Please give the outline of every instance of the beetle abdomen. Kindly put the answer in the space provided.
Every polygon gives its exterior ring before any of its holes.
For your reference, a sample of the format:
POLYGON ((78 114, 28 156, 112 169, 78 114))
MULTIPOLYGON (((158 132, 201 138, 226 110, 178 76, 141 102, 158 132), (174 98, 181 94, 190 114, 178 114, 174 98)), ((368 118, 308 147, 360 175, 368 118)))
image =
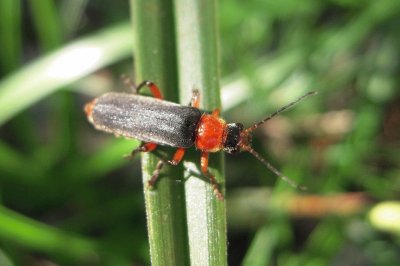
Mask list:
POLYGON ((138 95, 122 93, 108 93, 96 99, 86 108, 89 119, 96 128, 120 136, 138 139, 145 142, 149 142, 176 147, 188 148, 193 146, 196 127, 202 113, 197 109, 192 107, 184 106, 170 102, 148 97, 138 95))

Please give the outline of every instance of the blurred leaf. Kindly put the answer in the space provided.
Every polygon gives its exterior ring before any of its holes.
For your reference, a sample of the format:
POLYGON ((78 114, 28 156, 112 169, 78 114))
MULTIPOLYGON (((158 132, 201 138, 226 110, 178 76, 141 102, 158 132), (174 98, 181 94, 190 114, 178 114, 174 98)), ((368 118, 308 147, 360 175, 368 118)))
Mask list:
POLYGON ((0 67, 3 73, 6 73, 12 70, 16 69, 19 64, 21 59, 22 33, 20 28, 21 22, 21 0, 4 0, 0 2, 0 58, 0 67))
POLYGON ((63 31, 59 19, 59 15, 57 12, 56 5, 55 1, 51 0, 44 0, 40 1, 29 1, 30 7, 33 17, 33 21, 38 35, 44 51, 49 51, 55 48, 61 43, 62 39, 63 31))
POLYGON ((11 266, 15 265, 15 264, 11 262, 10 258, 8 258, 4 252, 0 249, 0 265, 5 266, 11 266))
POLYGON ((33 249, 37 251, 46 252, 54 252, 83 259, 85 258, 91 260, 96 259, 98 246, 93 242, 87 239, 81 237, 75 236, 68 232, 64 232, 60 230, 38 222, 14 212, 0 205, 0 234, 1 238, 5 239, 33 249))
POLYGON ((19 112, 45 97, 56 90, 73 82, 105 66, 129 56, 131 50, 132 38, 130 34, 130 24, 121 24, 102 31, 91 36, 72 43, 47 56, 41 58, 22 69, 7 77, 0 82, 0 125, 19 112))
POLYGON ((400 202, 383 202, 378 204, 373 208, 370 211, 368 215, 371 224, 376 227, 380 230, 392 233, 397 235, 397 237, 400 237, 400 202))

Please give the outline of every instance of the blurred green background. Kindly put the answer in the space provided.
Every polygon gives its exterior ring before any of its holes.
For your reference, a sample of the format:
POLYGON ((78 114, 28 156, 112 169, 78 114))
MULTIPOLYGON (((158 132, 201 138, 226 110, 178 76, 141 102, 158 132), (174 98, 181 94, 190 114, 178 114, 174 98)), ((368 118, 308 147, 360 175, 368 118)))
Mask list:
MULTIPOLYGON (((399 90, 400 0, 364 1, 334 0, 275 1, 267 0, 234 1, 221 0, 219 4, 221 89, 224 117, 227 121, 240 122, 248 126, 309 91, 316 90, 318 94, 272 120, 256 131, 253 140, 253 147, 285 174, 309 188, 306 192, 300 192, 281 182, 260 163, 249 155, 226 156, 228 224, 228 262, 233 265, 398 265, 400 261, 400 95, 399 90)), ((0 265, 98 265, 149 265, 149 257, 140 166, 139 160, 129 162, 121 157, 137 146, 138 141, 121 139, 95 131, 87 121, 82 109, 85 102, 107 91, 126 91, 120 79, 121 74, 134 75, 129 5, 128 1, 50 1, 1 0, 0 8, 0 265)))

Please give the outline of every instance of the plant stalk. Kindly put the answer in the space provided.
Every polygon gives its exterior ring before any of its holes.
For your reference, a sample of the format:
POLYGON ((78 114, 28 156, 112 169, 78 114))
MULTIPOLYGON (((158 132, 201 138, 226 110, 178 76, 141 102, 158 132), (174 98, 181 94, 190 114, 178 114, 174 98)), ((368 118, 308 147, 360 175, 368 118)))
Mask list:
MULTIPOLYGON (((142 168, 146 209, 151 262, 152 265, 189 265, 186 219, 184 186, 182 166, 174 167, 164 166, 164 167, 153 190, 148 189, 147 184, 155 169, 156 165, 160 158, 150 153, 142 154, 142 168)), ((146 80, 151 80, 159 86, 166 100, 177 102, 178 99, 175 36, 173 9, 173 4, 171 0, 131 0, 135 44, 134 46, 136 83, 146 80)))
MULTIPOLYGON (((193 89, 199 89, 201 101, 201 109, 211 111, 217 108, 221 108, 220 97, 219 71, 217 21, 216 17, 217 9, 215 0, 193 1, 176 0, 175 5, 178 57, 180 98, 182 104, 188 103, 193 89)), ((227 265, 227 257, 226 218, 225 202, 216 199, 209 180, 190 175, 190 170, 184 175, 189 177, 185 183, 186 199, 190 253, 190 259, 193 265, 227 265)), ((223 152, 210 155, 209 169, 216 178, 224 194, 224 181, 223 152)), ((194 165, 199 166, 199 159, 194 165)))

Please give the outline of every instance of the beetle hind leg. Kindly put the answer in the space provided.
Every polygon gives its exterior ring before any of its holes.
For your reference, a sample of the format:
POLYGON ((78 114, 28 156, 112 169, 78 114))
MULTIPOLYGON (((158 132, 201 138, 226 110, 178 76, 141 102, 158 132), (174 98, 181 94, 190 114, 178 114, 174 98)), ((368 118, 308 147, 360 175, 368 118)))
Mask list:
POLYGON ((150 152, 156 149, 157 145, 158 144, 152 143, 143 143, 140 145, 129 154, 125 155, 124 158, 129 159, 133 159, 136 155, 137 153, 142 152, 150 152))

